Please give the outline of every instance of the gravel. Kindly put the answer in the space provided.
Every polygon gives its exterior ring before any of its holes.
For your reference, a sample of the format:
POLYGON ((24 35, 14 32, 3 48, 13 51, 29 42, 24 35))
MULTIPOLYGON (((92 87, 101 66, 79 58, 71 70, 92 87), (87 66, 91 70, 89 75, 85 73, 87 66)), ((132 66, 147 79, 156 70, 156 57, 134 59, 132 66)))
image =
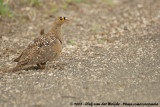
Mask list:
MULTIPOLYGON (((160 0, 131 0, 112 0, 117 2, 112 6, 102 0, 98 1, 94 1, 90 3, 76 3, 70 4, 69 8, 65 10, 61 10, 54 14, 57 16, 62 14, 73 20, 63 26, 64 45, 62 55, 54 62, 48 62, 46 70, 29 69, 31 70, 23 70, 13 73, 0 72, 0 103, 2 107, 8 107, 12 106, 23 107, 65 107, 76 106, 75 103, 84 103, 80 106, 90 106, 85 104, 99 103, 118 102, 120 103, 122 107, 124 102, 131 103, 160 103, 160 50, 160 0)), ((17 57, 26 45, 38 34, 40 30, 44 28, 46 33, 50 28, 54 17, 46 18, 39 17, 35 22, 31 21, 27 23, 10 23, 5 21, 1 21, 0 29, 2 28, 2 24, 4 24, 3 28, 7 30, 2 31, 0 41, 0 70, 2 71, 7 68, 14 67, 16 64, 12 60, 17 57), (7 24, 11 26, 7 29, 7 24), (9 33, 8 29, 13 29, 9 33)), ((37 16, 38 18, 41 14, 39 12, 37 16)))

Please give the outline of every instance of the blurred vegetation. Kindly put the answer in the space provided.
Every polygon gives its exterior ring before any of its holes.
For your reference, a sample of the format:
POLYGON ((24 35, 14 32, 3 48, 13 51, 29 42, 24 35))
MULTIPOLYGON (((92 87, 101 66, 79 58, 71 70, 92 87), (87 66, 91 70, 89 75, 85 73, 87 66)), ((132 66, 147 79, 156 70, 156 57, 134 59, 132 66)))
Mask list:
MULTIPOLYGON (((37 10, 39 10, 44 12, 47 13, 42 16, 45 18, 46 18, 50 16, 49 14, 51 13, 52 14, 57 12, 62 9, 67 9, 71 6, 77 6, 76 4, 80 3, 84 3, 90 5, 92 4, 92 1, 90 0, 62 0, 58 1, 58 0, 53 1, 47 0, 46 1, 40 0, 16 0, 18 1, 10 0, 0 0, 0 15, 4 16, 8 15, 6 16, 13 16, 13 15, 13 13, 17 13, 15 14, 14 15, 15 16, 23 16, 23 12, 22 11, 24 10, 16 10, 20 7, 16 8, 15 8, 17 4, 24 7, 25 8, 26 6, 26 9, 34 7, 37 10), (14 8, 14 12, 13 9, 11 13, 11 10, 12 6, 14 8)), ((113 0, 101 0, 104 1, 111 6, 115 5, 114 4, 113 0)), ((93 31, 97 32, 97 28, 95 28, 97 27, 93 28, 93 31)), ((26 17, 24 17, 24 20, 29 19, 26 17)))
POLYGON ((0 14, 3 15, 8 15, 10 18, 12 15, 12 14, 9 9, 9 4, 7 2, 3 2, 6 0, 0 0, 0 14))
POLYGON ((102 39, 101 38, 98 42, 102 44, 104 43, 104 40, 102 39))
POLYGON ((114 6, 114 4, 113 0, 103 0, 106 2, 111 6, 114 6))
POLYGON ((73 45, 71 46, 75 45, 75 43, 72 39, 70 42, 69 40, 69 45, 73 45))
POLYGON ((58 11, 60 9, 54 4, 53 3, 51 8, 50 10, 49 8, 50 12, 54 13, 58 11))
POLYGON ((68 3, 75 2, 83 2, 85 0, 67 0, 68 3))
MULTIPOLYGON (((64 2, 63 3, 62 8, 67 9, 70 3, 75 3, 73 2, 80 3, 86 1, 84 0, 68 0, 64 2)), ((87 1, 87 3, 88 3, 88 2, 87 1)))
POLYGON ((41 5, 39 1, 40 0, 28 0, 30 4, 31 4, 35 6, 41 6, 41 5))

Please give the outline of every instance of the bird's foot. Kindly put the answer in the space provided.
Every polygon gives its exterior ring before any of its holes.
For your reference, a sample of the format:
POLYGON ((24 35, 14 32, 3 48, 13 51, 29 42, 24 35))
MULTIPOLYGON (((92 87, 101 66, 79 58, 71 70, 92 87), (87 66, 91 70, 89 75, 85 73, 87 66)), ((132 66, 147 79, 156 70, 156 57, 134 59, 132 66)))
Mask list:
POLYGON ((37 68, 41 69, 45 69, 45 64, 47 63, 40 63, 36 65, 39 67, 37 68))

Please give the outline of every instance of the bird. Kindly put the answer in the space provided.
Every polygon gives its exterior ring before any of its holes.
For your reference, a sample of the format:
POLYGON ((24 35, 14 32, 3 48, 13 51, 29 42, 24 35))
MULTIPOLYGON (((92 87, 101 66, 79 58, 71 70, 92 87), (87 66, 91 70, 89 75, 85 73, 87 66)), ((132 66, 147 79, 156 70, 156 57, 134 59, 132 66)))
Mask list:
POLYGON ((26 68, 27 67, 32 65, 35 64, 41 69, 45 69, 45 66, 48 61, 52 61, 59 56, 62 50, 62 41, 61 26, 66 22, 70 21, 71 20, 66 17, 62 16, 58 16, 55 20, 51 29, 48 33, 44 33, 44 31, 40 32, 40 36, 39 36, 32 41, 22 52, 19 57, 18 57, 13 61, 17 62, 17 65, 9 71, 18 71, 26 68))

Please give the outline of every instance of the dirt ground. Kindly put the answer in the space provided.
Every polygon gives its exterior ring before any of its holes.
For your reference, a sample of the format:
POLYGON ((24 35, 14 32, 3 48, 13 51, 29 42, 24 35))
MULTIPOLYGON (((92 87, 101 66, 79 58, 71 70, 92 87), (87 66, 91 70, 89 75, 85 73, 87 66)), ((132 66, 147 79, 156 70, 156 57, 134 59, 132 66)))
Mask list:
MULTIPOLYGON (((83 107, 87 107, 86 103, 99 103, 118 102, 124 107, 123 102, 132 103, 159 103, 160 106, 160 0, 113 0, 113 3, 103 0, 86 0, 79 2, 71 2, 66 5, 60 0, 55 0, 54 2, 51 0, 44 1, 40 0, 41 6, 37 6, 23 2, 14 1, 11 6, 12 11, 15 16, 10 18, 3 16, 0 17, 0 92, 0 106, 5 107, 65 107, 76 106, 76 103, 83 103, 83 105, 77 105, 83 107), (32 40, 39 35, 40 30, 44 29, 46 33, 51 28, 54 18, 60 15, 68 17, 71 21, 63 26, 63 50, 61 56, 54 62, 47 63, 47 68, 43 70, 32 69, 28 70, 24 70, 14 73, 1 72, 7 68, 12 68, 17 64, 13 61, 32 40), (51 3, 54 3, 56 10, 54 7, 51 12, 49 8, 51 3)), ((105 107, 110 105, 105 105, 105 107)))

